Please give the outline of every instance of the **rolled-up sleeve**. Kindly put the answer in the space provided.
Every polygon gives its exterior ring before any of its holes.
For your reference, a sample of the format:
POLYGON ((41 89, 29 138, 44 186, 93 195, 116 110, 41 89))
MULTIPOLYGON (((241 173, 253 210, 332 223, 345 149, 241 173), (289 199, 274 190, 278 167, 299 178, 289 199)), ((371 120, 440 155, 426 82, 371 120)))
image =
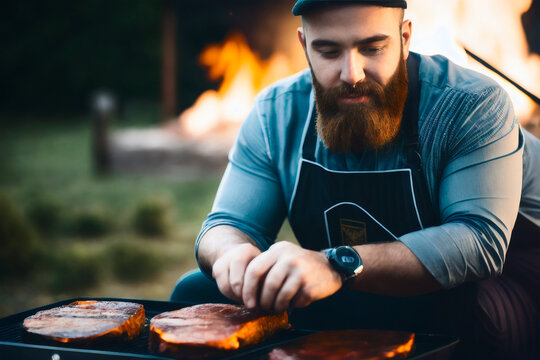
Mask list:
POLYGON ((460 123, 454 131, 454 137, 445 143, 448 154, 437 154, 438 159, 450 159, 444 165, 437 180, 437 201, 442 225, 404 235, 400 239, 418 258, 439 283, 446 288, 454 287, 466 281, 482 279, 499 274, 502 270, 507 249, 519 206, 522 183, 523 136, 508 99, 499 91, 495 91, 481 101, 470 106, 475 106, 474 111, 467 110, 471 116, 460 123), (499 105, 493 106, 494 100, 499 105))

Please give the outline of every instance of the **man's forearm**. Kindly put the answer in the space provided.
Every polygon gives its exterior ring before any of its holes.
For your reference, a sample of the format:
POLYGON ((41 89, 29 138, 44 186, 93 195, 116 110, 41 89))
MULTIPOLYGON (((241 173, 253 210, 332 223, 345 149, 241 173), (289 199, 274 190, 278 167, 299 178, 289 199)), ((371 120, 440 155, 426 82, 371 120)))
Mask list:
POLYGON ((213 265, 221 256, 232 248, 239 245, 246 244, 250 244, 257 247, 256 243, 246 234, 234 227, 226 225, 219 225, 208 230, 200 239, 198 249, 198 258, 200 266, 208 273, 211 274, 213 265))
POLYGON ((413 253, 402 242, 397 241, 389 243, 360 245, 355 247, 362 259, 364 267, 363 271, 353 282, 351 288, 357 290, 385 295, 398 296, 403 296, 418 295, 441 289, 441 286, 427 270, 413 253))
MULTIPOLYGON (((426 269, 414 254, 402 242, 397 241, 389 243, 354 246, 362 258, 364 270, 354 281, 351 288, 357 290, 385 295, 400 296, 417 295, 441 289, 441 286, 426 269)), ((204 270, 211 274, 214 263, 224 254, 235 247, 243 245, 250 245, 257 247, 254 241, 246 234, 234 227, 223 225, 212 228, 206 232, 200 240, 198 250, 198 257, 199 263, 204 270)))

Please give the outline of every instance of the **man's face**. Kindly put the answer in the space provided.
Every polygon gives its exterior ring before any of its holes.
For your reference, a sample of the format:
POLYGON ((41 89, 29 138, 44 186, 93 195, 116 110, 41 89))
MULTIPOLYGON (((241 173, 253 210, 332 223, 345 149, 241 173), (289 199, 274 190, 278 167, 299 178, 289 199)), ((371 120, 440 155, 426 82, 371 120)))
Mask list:
POLYGON ((407 93, 407 80, 405 64, 408 53, 411 24, 407 21, 402 24, 402 13, 400 9, 360 5, 340 6, 320 8, 303 17, 304 28, 299 30, 299 38, 305 50, 312 71, 318 112, 317 128, 320 136, 331 150, 341 152, 353 151, 358 152, 368 149, 377 149, 392 141, 398 133, 403 107, 407 93))

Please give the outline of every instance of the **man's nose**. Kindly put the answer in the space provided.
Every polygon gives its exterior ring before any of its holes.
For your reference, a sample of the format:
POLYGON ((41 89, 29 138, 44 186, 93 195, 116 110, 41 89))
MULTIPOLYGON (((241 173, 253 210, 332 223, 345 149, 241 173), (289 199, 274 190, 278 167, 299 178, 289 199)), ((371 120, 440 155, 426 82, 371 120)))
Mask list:
POLYGON ((365 79, 364 64, 362 59, 360 55, 357 51, 352 50, 347 53, 343 61, 340 78, 340 80, 349 84, 353 85, 365 79))

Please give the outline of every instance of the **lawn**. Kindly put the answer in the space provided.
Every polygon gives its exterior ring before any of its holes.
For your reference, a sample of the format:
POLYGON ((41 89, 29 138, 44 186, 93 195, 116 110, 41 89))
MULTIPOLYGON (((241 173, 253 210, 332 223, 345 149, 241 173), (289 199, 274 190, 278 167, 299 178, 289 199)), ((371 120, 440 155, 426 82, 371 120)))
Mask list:
POLYGON ((91 127, 89 118, 65 119, 19 119, 9 121, 3 120, 0 135, 0 192, 5 206, 0 206, 0 217, 5 218, 16 217, 28 241, 20 241, 13 233, 0 232, 0 252, 5 254, 0 260, 4 265, 0 280, 0 317, 32 307, 67 298, 80 296, 141 298, 162 300, 167 299, 178 277, 184 272, 196 266, 193 254, 193 245, 202 222, 209 211, 219 182, 219 176, 211 175, 197 179, 184 179, 172 176, 115 174, 105 177, 98 177, 93 174, 91 160, 91 127), (135 225, 135 219, 149 219, 142 227, 135 225))

